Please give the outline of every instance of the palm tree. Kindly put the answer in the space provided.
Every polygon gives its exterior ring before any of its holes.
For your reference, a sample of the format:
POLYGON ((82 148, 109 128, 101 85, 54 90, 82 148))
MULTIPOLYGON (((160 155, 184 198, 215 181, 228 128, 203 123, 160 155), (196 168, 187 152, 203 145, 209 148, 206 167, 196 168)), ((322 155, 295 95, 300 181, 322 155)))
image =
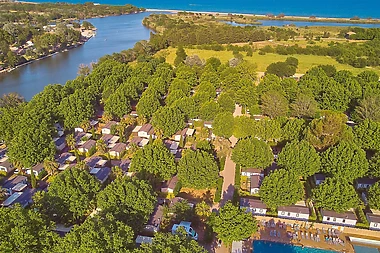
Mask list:
POLYGON ((90 122, 87 120, 85 120, 81 123, 80 127, 86 132, 90 127, 90 122))
POLYGON ((107 151, 107 146, 104 141, 104 140, 101 139, 97 141, 96 144, 96 150, 102 154, 106 153, 107 151))
POLYGON ((44 168, 48 173, 49 175, 53 175, 57 173, 59 166, 59 165, 56 161, 46 160, 44 162, 44 168))
POLYGON ((76 142, 74 137, 73 134, 69 134, 68 136, 67 134, 66 141, 66 142, 70 149, 75 149, 76 142))

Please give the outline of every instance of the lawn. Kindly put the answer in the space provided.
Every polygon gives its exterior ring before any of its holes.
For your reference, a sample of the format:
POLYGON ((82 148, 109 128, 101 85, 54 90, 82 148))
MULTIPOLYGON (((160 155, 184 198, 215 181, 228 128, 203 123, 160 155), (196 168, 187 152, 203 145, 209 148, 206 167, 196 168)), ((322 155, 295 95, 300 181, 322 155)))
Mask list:
MULTIPOLYGON (((324 65, 328 64, 333 65, 339 70, 347 70, 351 71, 356 75, 365 70, 366 69, 355 68, 349 65, 345 64, 340 64, 334 59, 330 57, 326 56, 304 55, 291 55, 299 60, 299 65, 296 73, 304 73, 311 68, 318 65, 324 65)), ((268 65, 274 62, 283 61, 289 56, 274 54, 259 55, 258 52, 254 52, 253 56, 249 57, 245 56, 244 59, 250 62, 257 64, 257 72, 265 72, 268 65)), ((233 57, 232 51, 218 51, 195 49, 186 49, 187 55, 198 55, 202 59, 207 60, 208 58, 215 57, 219 58, 222 62, 226 62, 233 57)), ((165 56, 168 63, 173 64, 176 54, 175 56, 176 48, 169 48, 159 52, 158 55, 165 56)), ((366 68, 373 70, 379 74, 380 74, 380 66, 375 68, 366 68)))

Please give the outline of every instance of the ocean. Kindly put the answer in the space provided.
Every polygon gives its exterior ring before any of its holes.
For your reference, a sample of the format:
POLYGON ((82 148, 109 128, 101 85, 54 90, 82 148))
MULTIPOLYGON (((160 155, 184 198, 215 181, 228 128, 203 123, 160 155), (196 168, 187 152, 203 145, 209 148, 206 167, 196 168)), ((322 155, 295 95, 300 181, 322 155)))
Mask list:
MULTIPOLYGON (((356 16, 363 18, 380 18, 380 0, 320 0, 316 1, 300 0, 290 0, 286 1, 282 0, 217 0, 159 0, 94 0, 92 1, 102 4, 123 5, 129 3, 140 7, 160 9, 186 10, 193 11, 204 11, 227 12, 233 13, 274 14, 284 13, 285 15, 306 16, 333 17, 344 17, 348 18, 356 16)), ((64 0, 64 2, 77 3, 81 3, 88 2, 88 0, 64 0)), ((29 0, 36 2, 47 2, 39 0, 29 0)))

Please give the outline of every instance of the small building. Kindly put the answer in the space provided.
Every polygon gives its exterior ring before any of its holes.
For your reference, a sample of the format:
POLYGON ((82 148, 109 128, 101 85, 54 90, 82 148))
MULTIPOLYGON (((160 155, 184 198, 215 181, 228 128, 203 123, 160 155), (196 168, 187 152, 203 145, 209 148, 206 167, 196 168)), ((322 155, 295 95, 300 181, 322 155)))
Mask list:
POLYGON ((64 135, 64 131, 63 127, 58 123, 55 123, 54 126, 57 131, 58 136, 61 137, 64 135))
POLYGON ((252 176, 258 176, 256 175, 263 177, 264 177, 264 171, 260 169, 252 168, 243 168, 241 174, 243 176, 251 177, 252 176))
POLYGON ((154 140, 156 137, 154 134, 154 129, 152 125, 148 123, 148 124, 143 125, 139 130, 138 132, 138 136, 140 137, 149 139, 151 136, 154 140))
POLYGON ((96 141, 94 140, 89 140, 85 142, 82 146, 78 148, 78 151, 82 153, 86 153, 90 151, 91 149, 96 147, 96 141))
POLYGON ((360 178, 358 179, 357 179, 355 184, 355 188, 358 190, 368 189, 378 181, 376 179, 368 178, 360 178))
POLYGON ((117 125, 117 122, 115 121, 108 121, 110 122, 106 123, 104 127, 103 126, 101 130, 102 134, 111 134, 111 131, 112 127, 117 125))
POLYGON ((257 199, 245 198, 241 198, 240 201, 240 207, 241 209, 245 208, 247 212, 251 212, 254 215, 266 215, 267 207, 261 200, 257 199))
POLYGON ((357 218, 354 212, 350 211, 347 211, 343 213, 338 213, 334 211, 326 210, 321 210, 322 219, 322 223, 329 224, 337 225, 354 227, 355 226, 357 222, 357 218))
POLYGON ((29 176, 31 174, 31 170, 33 170, 33 172, 36 177, 41 174, 44 170, 44 164, 42 163, 40 163, 32 167, 32 169, 27 169, 26 172, 29 176))
POLYGON ((152 244, 153 242, 153 237, 138 235, 135 241, 137 247, 138 245, 138 247, 142 244, 152 244))
POLYGON ((168 193, 173 193, 176 186, 178 182, 178 178, 179 177, 175 176, 173 177, 169 180, 165 182, 164 183, 161 188, 161 192, 168 193))
POLYGON ((53 140, 54 142, 57 150, 60 151, 64 150, 67 146, 66 141, 64 136, 58 138, 54 138, 53 140))
POLYGON ((115 136, 111 134, 106 134, 102 136, 101 139, 102 140, 103 140, 106 145, 114 144, 118 142, 117 141, 121 138, 119 136, 115 136))
POLYGON ((316 173, 318 174, 314 174, 313 177, 314 181, 316 186, 318 186, 323 183, 326 179, 326 175, 321 173, 316 173))
MULTIPOLYGON (((185 129, 181 130, 174 134, 173 139, 178 142, 181 140, 181 137, 183 141, 184 140, 186 139, 189 128, 183 128, 185 129)), ((191 129, 189 130, 193 130, 195 129, 191 129)))
POLYGON ((117 143, 110 149, 109 153, 112 157, 116 157, 119 158, 123 155, 121 154, 126 151, 127 145, 124 143, 117 143))
POLYGON ((261 185, 262 177, 259 175, 252 175, 250 178, 250 193, 253 194, 258 194, 259 192, 260 187, 261 185))
POLYGON ((143 147, 149 143, 149 140, 141 137, 134 137, 129 143, 127 147, 127 149, 129 149, 129 145, 132 144, 134 144, 138 146, 139 147, 143 147))
POLYGON ((27 189, 23 192, 16 192, 10 196, 7 200, 3 202, 3 206, 6 207, 10 207, 16 204, 19 204, 24 208, 28 206, 33 203, 33 197, 37 190, 35 189, 29 189, 31 188, 27 189), (7 202, 8 200, 9 198, 9 202, 7 202))
POLYGON ((9 161, 8 157, 4 157, 0 159, 0 171, 3 171, 7 173, 7 174, 12 171, 14 167, 13 168, 13 164, 9 161))
POLYGON ((179 143, 175 141, 170 140, 166 140, 165 139, 164 144, 169 150, 177 150, 179 147, 179 143))
POLYGON ((96 177, 100 182, 100 183, 104 184, 105 182, 108 178, 111 173, 111 169, 107 167, 102 167, 104 168, 93 168, 90 170, 90 174, 96 177))
POLYGON ((370 212, 366 214, 367 219, 369 223, 369 229, 372 230, 380 230, 380 213, 376 213, 370 212))
POLYGON ((92 134, 83 132, 75 132, 74 138, 76 143, 76 146, 80 146, 86 143, 86 141, 90 139, 92 136, 92 134))
POLYGON ((300 220, 308 221, 309 219, 310 211, 308 207, 306 206, 294 205, 290 205, 292 206, 286 206, 278 207, 278 217, 281 218, 289 219, 300 220))
POLYGON ((13 176, 3 182, 2 188, 6 189, 6 190, 10 196, 14 191, 14 187, 19 184, 23 184, 27 185, 27 178, 28 177, 24 176, 16 175, 18 176, 13 176))
POLYGON ((204 127, 209 128, 209 129, 212 128, 212 122, 210 121, 204 121, 204 127))
POLYGON ((89 157, 84 160, 87 166, 91 169, 97 167, 103 167, 107 164, 107 160, 104 160, 102 157, 98 156, 92 156, 94 157, 89 157))

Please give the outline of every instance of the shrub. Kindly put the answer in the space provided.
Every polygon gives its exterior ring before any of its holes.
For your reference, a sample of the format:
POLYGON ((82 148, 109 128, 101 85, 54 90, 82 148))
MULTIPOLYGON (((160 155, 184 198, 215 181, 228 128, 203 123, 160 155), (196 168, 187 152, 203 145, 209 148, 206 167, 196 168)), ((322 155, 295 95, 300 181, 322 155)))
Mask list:
POLYGON ((215 203, 219 203, 221 199, 223 183, 224 179, 221 177, 219 177, 217 181, 217 186, 215 194, 214 201, 215 203))

